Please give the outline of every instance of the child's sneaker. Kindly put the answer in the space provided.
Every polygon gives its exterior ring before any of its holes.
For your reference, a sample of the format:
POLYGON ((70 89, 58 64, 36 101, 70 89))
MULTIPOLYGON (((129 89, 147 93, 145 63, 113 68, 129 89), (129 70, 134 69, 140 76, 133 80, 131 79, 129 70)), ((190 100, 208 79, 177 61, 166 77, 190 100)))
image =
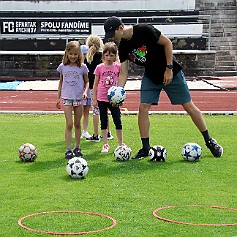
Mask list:
POLYGON ((104 144, 101 151, 103 153, 108 153, 110 148, 111 147, 107 144, 104 144))
POLYGON ((89 131, 82 131, 81 139, 82 138, 90 138, 92 136, 87 132, 89 131))
POLYGON ((209 149, 213 155, 213 156, 218 158, 222 156, 223 152, 223 147, 220 146, 215 139, 211 138, 206 144, 206 145, 209 149))
POLYGON ((75 148, 74 148, 73 152, 76 158, 77 157, 82 157, 83 156, 81 152, 81 149, 77 147, 75 148))
POLYGON ((86 141, 99 142, 100 142, 100 136, 99 135, 95 136, 94 134, 88 138, 86 138, 86 141))
POLYGON ((67 150, 65 154, 65 159, 69 159, 73 158, 73 152, 71 150, 67 150))
POLYGON ((111 132, 109 131, 107 135, 107 139, 109 140, 112 140, 114 138, 111 132))

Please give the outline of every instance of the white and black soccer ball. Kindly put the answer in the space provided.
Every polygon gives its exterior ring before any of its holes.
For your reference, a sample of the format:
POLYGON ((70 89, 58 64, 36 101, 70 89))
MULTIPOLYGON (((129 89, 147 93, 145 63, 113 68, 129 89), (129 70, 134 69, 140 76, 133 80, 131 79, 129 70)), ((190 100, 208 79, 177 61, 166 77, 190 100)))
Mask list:
POLYGON ((117 162, 118 161, 126 161, 130 158, 132 150, 131 148, 124 144, 122 146, 118 146, 114 151, 114 156, 117 162))
POLYGON ((37 159, 38 153, 38 152, 35 146, 29 143, 24 143, 26 144, 21 145, 18 151, 18 155, 21 160, 25 162, 31 162, 35 161, 36 157, 37 159))
POLYGON ((110 87, 107 94, 109 102, 113 105, 116 106, 118 106, 122 104, 126 98, 126 92, 124 88, 120 86, 114 86, 110 87))
POLYGON ((84 158, 80 157, 75 157, 73 158, 68 160, 66 167, 66 170, 68 174, 71 178, 79 179, 85 177, 87 174, 89 169, 87 161, 84 158))
POLYGON ((149 155, 150 161, 164 162, 166 160, 167 156, 167 152, 166 148, 162 147, 164 146, 158 145, 154 145, 156 146, 151 147, 149 151, 149 155))
POLYGON ((196 143, 186 143, 183 147, 181 153, 181 154, 184 159, 184 160, 193 162, 194 161, 198 161, 202 154, 202 148, 196 143))

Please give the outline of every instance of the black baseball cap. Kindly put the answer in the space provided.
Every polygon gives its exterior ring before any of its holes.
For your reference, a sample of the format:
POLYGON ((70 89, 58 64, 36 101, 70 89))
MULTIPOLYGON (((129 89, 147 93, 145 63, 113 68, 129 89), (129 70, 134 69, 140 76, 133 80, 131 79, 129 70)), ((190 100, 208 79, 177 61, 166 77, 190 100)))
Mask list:
POLYGON ((107 19, 104 23, 104 27, 105 35, 104 42, 106 42, 111 38, 114 36, 115 32, 116 29, 121 25, 123 25, 123 23, 121 19, 115 16, 114 16, 107 18, 107 19))

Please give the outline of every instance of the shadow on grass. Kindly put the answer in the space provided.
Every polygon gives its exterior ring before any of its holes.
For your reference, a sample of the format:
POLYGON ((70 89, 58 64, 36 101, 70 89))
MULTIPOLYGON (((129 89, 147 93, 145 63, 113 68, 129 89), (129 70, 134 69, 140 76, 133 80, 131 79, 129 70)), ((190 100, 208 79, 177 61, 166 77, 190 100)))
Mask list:
MULTIPOLYGON (((90 176, 120 176, 125 175, 130 173, 137 174, 141 174, 145 172, 147 170, 153 170, 157 169, 158 170, 165 169, 169 169, 171 168, 173 164, 169 162, 151 162, 146 158, 142 160, 133 160, 129 159, 128 161, 120 162, 114 160, 114 158, 107 162, 90 162, 89 158, 88 161, 90 172, 90 176)), ((107 154, 105 158, 108 156, 107 154)))
POLYGON ((61 159, 53 160, 47 160, 43 161, 42 159, 38 158, 33 162, 28 162, 16 161, 17 164, 21 165, 26 167, 26 170, 33 172, 39 172, 45 170, 49 170, 56 169, 63 165, 65 165, 65 161, 60 158, 61 159))
POLYGON ((87 182, 87 177, 79 178, 81 179, 73 178, 72 178, 68 175, 67 175, 66 171, 60 178, 62 180, 66 182, 71 182, 69 183, 74 182, 87 182))

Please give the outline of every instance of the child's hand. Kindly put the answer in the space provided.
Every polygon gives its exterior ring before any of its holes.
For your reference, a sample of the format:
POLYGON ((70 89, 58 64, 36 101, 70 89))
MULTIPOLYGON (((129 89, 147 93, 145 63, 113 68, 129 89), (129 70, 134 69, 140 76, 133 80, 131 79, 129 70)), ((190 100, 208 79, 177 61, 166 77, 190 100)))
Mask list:
POLYGON ((98 104, 97 100, 95 101, 94 99, 93 104, 93 105, 97 110, 98 108, 98 104))
MULTIPOLYGON (((113 107, 119 107, 120 105, 117 104, 111 104, 113 107)), ((121 104, 122 105, 122 104, 121 104)))
POLYGON ((87 94, 85 93, 83 93, 82 99, 85 99, 83 100, 87 99, 87 94))
POLYGON ((114 104, 112 103, 110 104, 114 107, 119 107, 123 105, 123 103, 118 104, 114 104))
POLYGON ((61 108, 60 101, 59 99, 56 104, 56 108, 60 109, 61 108))

